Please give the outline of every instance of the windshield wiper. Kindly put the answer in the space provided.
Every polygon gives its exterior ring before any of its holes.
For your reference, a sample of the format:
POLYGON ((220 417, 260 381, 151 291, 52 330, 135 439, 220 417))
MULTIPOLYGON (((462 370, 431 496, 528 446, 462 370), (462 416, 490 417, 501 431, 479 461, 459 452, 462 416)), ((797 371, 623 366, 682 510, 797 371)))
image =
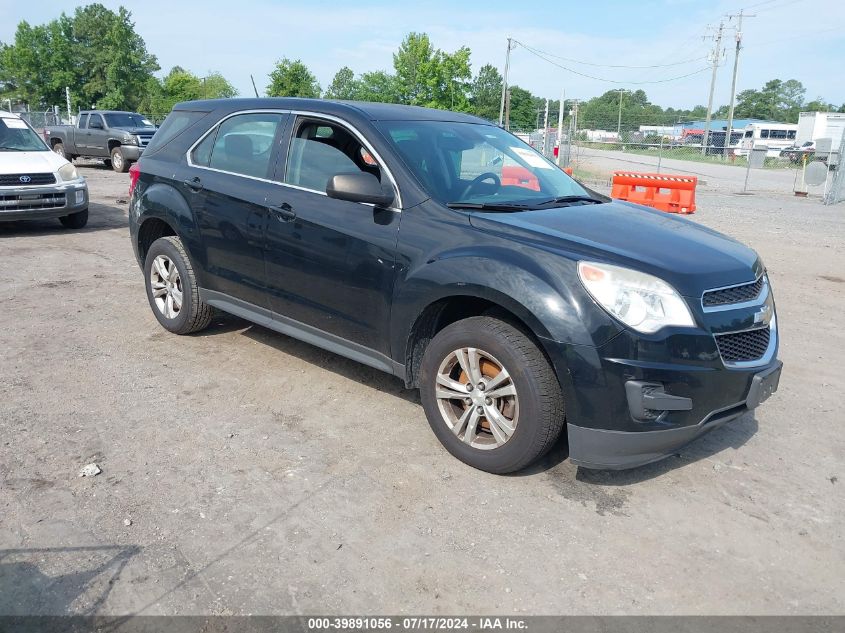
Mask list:
POLYGON ((449 202, 445 205, 450 208, 459 209, 473 209, 491 211, 519 211, 532 209, 535 205, 530 205, 514 203, 485 203, 463 202, 449 202))
POLYGON ((15 147, 0 146, 0 150, 5 151, 28 151, 26 150, 21 148, 15 147))
POLYGON ((545 206, 559 204, 563 204, 579 202, 583 202, 595 204, 601 204, 605 201, 588 196, 574 195, 570 195, 568 196, 562 196, 536 203, 539 206, 545 206))

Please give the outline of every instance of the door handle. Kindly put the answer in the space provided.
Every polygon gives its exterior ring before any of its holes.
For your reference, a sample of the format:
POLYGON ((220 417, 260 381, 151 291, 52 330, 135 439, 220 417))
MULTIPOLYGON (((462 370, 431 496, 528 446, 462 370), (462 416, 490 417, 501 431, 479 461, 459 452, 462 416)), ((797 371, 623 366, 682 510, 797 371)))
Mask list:
POLYGON ((294 220, 297 216, 291 205, 287 203, 282 203, 284 204, 269 207, 278 221, 289 222, 294 220))
POLYGON ((198 177, 194 177, 190 179, 186 179, 182 182, 193 192, 198 192, 203 189, 202 180, 198 177))

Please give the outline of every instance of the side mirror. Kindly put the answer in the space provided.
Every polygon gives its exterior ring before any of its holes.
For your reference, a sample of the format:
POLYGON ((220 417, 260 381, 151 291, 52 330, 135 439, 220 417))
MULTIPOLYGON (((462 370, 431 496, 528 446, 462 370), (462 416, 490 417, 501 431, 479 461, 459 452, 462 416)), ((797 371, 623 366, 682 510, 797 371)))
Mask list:
POLYGON ((389 207, 394 201, 394 193, 391 187, 382 185, 374 175, 366 172, 359 172, 355 173, 345 173, 337 174, 329 180, 326 191, 328 197, 347 201, 372 204, 379 207, 389 207))

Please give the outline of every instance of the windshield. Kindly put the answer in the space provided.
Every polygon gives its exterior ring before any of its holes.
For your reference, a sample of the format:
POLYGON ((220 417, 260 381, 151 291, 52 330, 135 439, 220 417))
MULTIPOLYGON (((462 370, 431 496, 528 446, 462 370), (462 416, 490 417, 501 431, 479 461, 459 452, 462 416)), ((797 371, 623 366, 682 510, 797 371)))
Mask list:
POLYGON ((133 113, 111 113, 109 114, 104 114, 108 128, 144 128, 146 127, 153 128, 154 124, 148 119, 141 114, 133 113))
POLYGON ((0 118, 0 151, 49 151, 49 149, 37 133, 30 128, 23 120, 16 118, 0 118))
POLYGON ((377 124, 402 157, 409 168, 434 199, 454 207, 465 205, 489 207, 506 207, 511 206, 525 208, 552 203, 562 198, 592 198, 591 193, 567 175, 559 168, 529 146, 509 133, 493 125, 455 122, 427 121, 382 121, 377 124))

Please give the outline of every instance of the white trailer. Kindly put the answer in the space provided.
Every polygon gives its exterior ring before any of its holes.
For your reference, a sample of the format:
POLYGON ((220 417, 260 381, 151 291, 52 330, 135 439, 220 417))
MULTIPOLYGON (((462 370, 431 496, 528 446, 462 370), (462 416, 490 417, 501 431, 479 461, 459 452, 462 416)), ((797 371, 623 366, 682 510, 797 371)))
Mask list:
POLYGON ((845 125, 845 113, 821 112, 800 112, 798 123, 798 132, 796 138, 796 145, 800 147, 809 141, 814 143, 820 139, 830 138, 832 143, 831 151, 838 151, 845 125))

